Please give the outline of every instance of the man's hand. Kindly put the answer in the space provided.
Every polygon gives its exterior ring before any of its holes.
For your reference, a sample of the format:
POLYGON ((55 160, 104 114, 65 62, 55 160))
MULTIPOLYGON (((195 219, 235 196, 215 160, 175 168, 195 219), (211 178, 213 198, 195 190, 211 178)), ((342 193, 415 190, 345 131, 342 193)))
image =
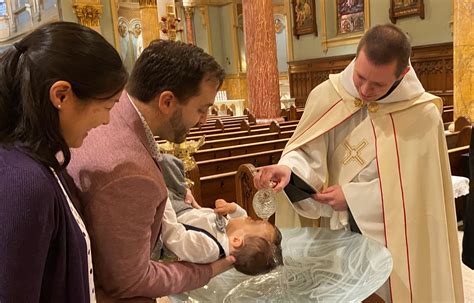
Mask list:
POLYGON ((266 166, 260 169, 254 177, 254 185, 257 189, 268 188, 271 181, 276 182, 272 189, 276 192, 280 191, 289 183, 291 174, 291 170, 288 166, 282 165, 269 165, 271 166, 266 166))
POLYGON ((330 205, 334 210, 339 211, 343 211, 348 209, 348 205, 346 199, 342 190, 340 186, 338 185, 334 185, 329 187, 323 192, 321 193, 317 193, 312 197, 316 200, 321 203, 330 205))
POLYGON ((191 190, 188 188, 187 188, 184 202, 191 205, 192 207, 198 209, 202 207, 197 203, 197 202, 192 194, 191 190))
POLYGON ((220 215, 224 216, 228 214, 231 214, 235 212, 237 207, 235 203, 229 203, 222 199, 217 199, 215 202, 215 207, 214 212, 220 215))
POLYGON ((234 256, 228 256, 225 258, 223 258, 211 263, 212 273, 212 277, 213 277, 226 271, 232 268, 233 267, 233 263, 236 261, 234 256))

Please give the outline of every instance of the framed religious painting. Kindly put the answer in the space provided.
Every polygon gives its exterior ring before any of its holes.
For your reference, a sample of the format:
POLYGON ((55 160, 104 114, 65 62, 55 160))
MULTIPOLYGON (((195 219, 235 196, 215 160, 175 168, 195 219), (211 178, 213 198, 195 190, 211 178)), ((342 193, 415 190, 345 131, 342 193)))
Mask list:
POLYGON ((392 23, 396 23, 397 18, 401 18, 414 15, 419 15, 421 19, 424 19, 424 5, 423 0, 390 0, 389 16, 392 23))
POLYGON ((336 5, 337 35, 350 34, 364 31, 366 22, 365 17, 365 9, 366 9, 364 0, 336 0, 336 5))
POLYGON ((311 34, 317 35, 315 0, 292 0, 291 3, 293 14, 293 20, 294 24, 293 29, 294 34, 298 40, 300 35, 311 34))

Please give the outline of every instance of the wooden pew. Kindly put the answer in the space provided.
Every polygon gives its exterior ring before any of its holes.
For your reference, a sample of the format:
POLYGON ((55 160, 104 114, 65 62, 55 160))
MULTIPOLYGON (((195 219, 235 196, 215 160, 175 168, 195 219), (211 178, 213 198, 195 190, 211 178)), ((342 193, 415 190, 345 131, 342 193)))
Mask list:
POLYGON ((218 128, 207 130, 200 131, 202 130, 190 131, 188 135, 189 136, 199 136, 213 134, 225 132, 230 132, 241 131, 240 126, 232 126, 234 127, 218 128))
POLYGON ((468 159, 465 155, 469 153, 469 145, 465 145, 465 146, 456 147, 448 150, 448 152, 452 175, 463 176, 467 177, 468 176, 467 172, 468 168, 468 159))
POLYGON ((449 149, 462 146, 469 145, 470 143, 471 134, 472 130, 472 125, 468 124, 458 131, 453 132, 446 134, 447 147, 449 149))
POLYGON ((288 142, 288 138, 283 138, 265 142, 261 142, 230 146, 200 150, 199 150, 194 154, 194 158, 198 161, 228 157, 252 153, 256 153, 265 151, 270 150, 274 150, 284 148, 287 142, 288 142))
POLYGON ((454 123, 454 131, 462 131, 460 130, 467 126, 471 126, 472 123, 471 122, 469 118, 463 116, 459 116, 454 123))
POLYGON ((204 176, 200 175, 200 167, 199 165, 189 174, 190 178, 194 183, 194 187, 192 188, 193 194, 196 199, 201 206, 210 207, 214 207, 214 201, 220 197, 229 201, 235 201, 236 195, 236 186, 235 175, 240 164, 241 163, 251 163, 257 166, 264 166, 278 163, 283 148, 278 150, 268 151, 264 153, 260 153, 237 156, 226 159, 216 159, 228 163, 227 166, 221 166, 221 169, 226 170, 234 169, 231 171, 227 171, 220 173, 204 176))
POLYGON ((453 148, 457 146, 458 136, 460 132, 459 131, 457 132, 452 132, 445 134, 447 145, 447 147, 448 149, 453 148))
POLYGON ((305 108, 297 108, 296 106, 292 105, 290 106, 289 119, 290 120, 300 120, 301 117, 303 113, 304 109, 305 108))
MULTIPOLYGON (((225 131, 221 130, 208 130, 200 132, 194 132, 187 135, 186 140, 199 140, 200 137, 204 135, 207 141, 238 137, 248 135, 253 135, 266 133, 271 132, 276 132, 287 131, 295 128, 296 126, 289 125, 285 125, 283 131, 277 126, 271 129, 269 124, 265 124, 261 127, 252 127, 246 130, 242 130, 239 126, 239 128, 234 127, 225 131)), ((155 140, 159 143, 164 143, 165 141, 160 139, 159 137, 155 137, 155 140)))
MULTIPOLYGON (((250 135, 257 134, 267 133, 270 131, 267 129, 258 129, 250 131, 246 130, 240 130, 233 132, 217 133, 206 135, 205 136, 206 141, 218 140, 223 139, 237 137, 250 135)), ((185 139, 188 140, 197 140, 202 136, 198 135, 190 135, 185 139)))
POLYGON ((286 121, 287 121, 291 120, 289 118, 289 109, 281 109, 280 116, 281 117, 286 121))
POLYGON ((227 172, 236 171, 241 164, 251 163, 255 166, 261 166, 268 165, 272 163, 276 163, 279 159, 284 148, 280 148, 278 149, 274 149, 253 153, 214 159, 205 160, 197 162, 200 177, 223 173, 227 172))
POLYGON ((444 124, 444 128, 445 132, 447 130, 449 130, 449 126, 452 122, 453 124, 452 120, 451 122, 446 122, 442 123, 444 124))
POLYGON ((456 147, 470 145, 471 140, 472 126, 470 125, 466 125, 468 126, 465 126, 459 131, 456 143, 456 147))
POLYGON ((454 120, 454 108, 445 108, 443 109, 442 118, 443 122, 455 121, 454 120))
POLYGON ((233 202, 235 199, 235 176, 236 172, 230 172, 221 174, 203 177, 199 179, 199 183, 195 184, 196 189, 193 188, 193 194, 197 202, 203 207, 207 207, 214 208, 215 199, 220 198, 227 200, 225 201, 233 202), (199 190, 196 186, 199 185, 199 190))
POLYGON ((190 130, 187 136, 198 136, 203 135, 214 134, 222 132, 232 132, 242 130, 247 130, 241 126, 244 125, 250 125, 250 129, 255 128, 264 128, 268 126, 267 124, 259 125, 255 124, 255 122, 243 122, 246 120, 242 120, 239 122, 231 122, 224 124, 220 120, 216 120, 216 123, 214 127, 207 126, 201 129, 195 128, 190 130))
POLYGON ((228 146, 239 145, 253 143, 268 141, 284 138, 290 138, 293 133, 293 129, 288 131, 278 132, 270 132, 259 134, 254 135, 250 135, 246 134, 242 136, 233 137, 229 138, 213 140, 206 140, 205 144, 199 149, 202 150, 223 147, 228 146))

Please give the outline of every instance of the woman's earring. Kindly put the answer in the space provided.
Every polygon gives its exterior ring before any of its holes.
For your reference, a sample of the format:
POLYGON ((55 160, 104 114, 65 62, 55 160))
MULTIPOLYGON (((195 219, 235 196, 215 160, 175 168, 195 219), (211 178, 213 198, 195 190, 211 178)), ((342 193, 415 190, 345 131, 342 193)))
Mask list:
POLYGON ((61 104, 58 104, 57 107, 59 109, 61 109, 61 104))

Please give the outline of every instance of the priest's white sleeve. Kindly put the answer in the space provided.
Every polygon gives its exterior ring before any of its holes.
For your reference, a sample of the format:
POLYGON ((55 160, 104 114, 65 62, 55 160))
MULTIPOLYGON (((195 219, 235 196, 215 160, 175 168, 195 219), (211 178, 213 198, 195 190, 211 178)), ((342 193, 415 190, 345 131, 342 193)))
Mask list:
POLYGON ((278 164, 290 167, 293 171, 306 180, 315 188, 319 190, 322 188, 326 181, 327 171, 327 150, 328 146, 326 137, 322 136, 297 149, 289 152, 281 157, 278 164))
POLYGON ((178 221, 170 200, 168 198, 166 205, 162 221, 162 236, 163 244, 181 260, 196 263, 210 263, 219 259, 219 248, 216 243, 205 234, 198 231, 186 230, 184 226, 180 223, 178 221))
MULTIPOLYGON (((303 178, 315 188, 319 191, 322 190, 327 182, 327 156, 329 145, 328 135, 324 135, 309 142, 303 146, 284 155, 280 160, 278 164, 287 166, 294 172, 303 178)), ((313 219, 317 219, 322 216, 327 217, 331 217, 333 213, 332 208, 328 205, 322 204, 310 198, 294 203, 289 202, 289 199, 282 199, 281 196, 286 194, 282 191, 279 195, 279 203, 285 203, 281 200, 287 200, 298 214, 305 217, 313 219)))

